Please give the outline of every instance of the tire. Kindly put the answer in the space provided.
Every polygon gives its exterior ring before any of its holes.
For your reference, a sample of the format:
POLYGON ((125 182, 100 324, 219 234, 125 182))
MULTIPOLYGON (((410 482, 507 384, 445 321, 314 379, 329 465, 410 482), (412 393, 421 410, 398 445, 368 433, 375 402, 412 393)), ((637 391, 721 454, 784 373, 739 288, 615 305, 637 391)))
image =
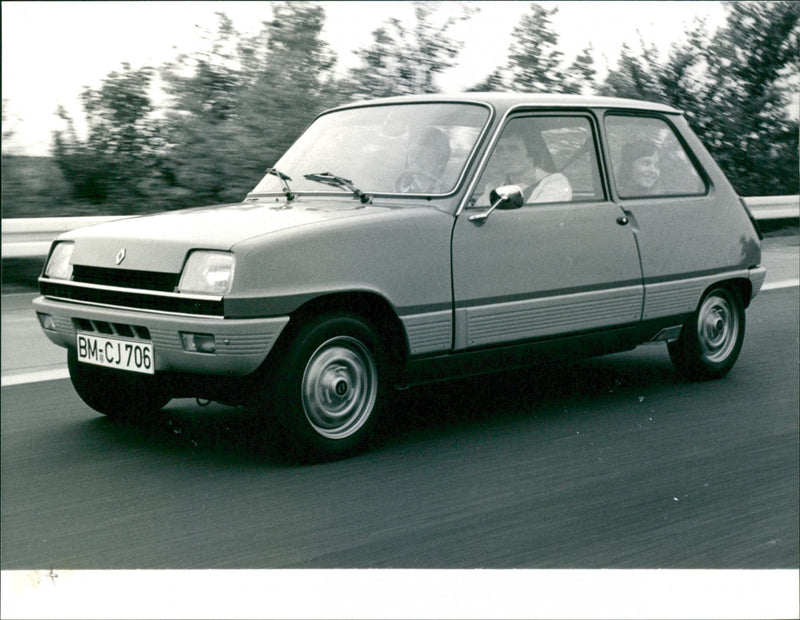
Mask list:
POLYGON ((735 364, 742 347, 745 331, 745 312, 740 296, 725 287, 717 287, 708 292, 702 300, 697 310, 684 325, 678 340, 667 344, 671 360, 678 373, 689 380, 700 380, 717 379, 727 374, 735 364))
POLYGON ((69 350, 68 355, 68 367, 71 381, 74 388, 83 401, 94 410, 109 417, 119 419, 142 419, 164 407, 171 400, 165 388, 155 377, 105 368, 79 362, 75 351, 69 350))
POLYGON ((347 314, 330 314, 315 318, 299 330, 288 349, 279 359, 271 377, 266 379, 270 387, 270 404, 287 434, 286 447, 302 460, 316 460, 341 457, 355 453, 366 446, 378 419, 388 384, 384 350, 374 328, 361 318, 347 314))

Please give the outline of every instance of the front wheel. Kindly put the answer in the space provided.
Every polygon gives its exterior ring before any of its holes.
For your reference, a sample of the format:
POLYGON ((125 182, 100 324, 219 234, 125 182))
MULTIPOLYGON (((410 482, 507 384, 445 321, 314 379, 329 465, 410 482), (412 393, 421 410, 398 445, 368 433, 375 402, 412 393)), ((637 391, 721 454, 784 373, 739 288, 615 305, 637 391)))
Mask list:
POLYGON ((93 409, 109 417, 123 419, 141 419, 165 406, 171 400, 164 386, 153 376, 105 368, 79 362, 75 351, 69 350, 68 355, 68 367, 71 381, 75 390, 84 402, 93 409))
POLYGON ((677 341, 668 343, 670 357, 678 373, 691 380, 700 380, 720 378, 729 372, 737 360, 743 343, 745 330, 745 312, 740 297, 727 288, 719 287, 710 291, 703 299, 698 309, 685 324, 677 341))
POLYGON ((279 360, 274 376, 270 378, 272 408, 290 434, 289 439, 302 455, 314 458, 342 456, 364 447, 376 423, 387 384, 383 347, 373 328, 360 318, 345 313, 318 317, 300 329, 288 351, 279 360))

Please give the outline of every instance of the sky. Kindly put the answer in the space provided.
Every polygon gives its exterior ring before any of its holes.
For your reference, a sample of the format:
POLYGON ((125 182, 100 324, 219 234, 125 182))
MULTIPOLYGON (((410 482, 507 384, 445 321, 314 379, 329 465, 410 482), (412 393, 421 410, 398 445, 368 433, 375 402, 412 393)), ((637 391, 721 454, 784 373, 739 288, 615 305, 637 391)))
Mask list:
MULTIPOLYGON (((62 126, 54 111, 62 104, 81 128, 82 115, 79 96, 85 86, 97 88, 105 76, 127 62, 134 68, 146 65, 157 67, 179 55, 202 47, 201 30, 216 30, 216 11, 225 12, 241 32, 254 33, 270 15, 270 2, 32 2, 2 2, 2 96, 4 103, 3 133, 13 131, 12 138, 3 140, 2 153, 47 155, 52 131, 62 126)), ((568 62, 591 42, 598 71, 602 75, 616 63, 623 42, 638 49, 640 37, 666 54, 671 43, 682 39, 695 16, 706 18, 710 31, 724 23, 724 10, 720 2, 668 1, 595 1, 539 2, 545 8, 559 7, 551 21, 568 62)), ((471 87, 505 61, 512 31, 520 15, 528 10, 529 2, 479 1, 473 3, 482 10, 472 19, 453 30, 453 36, 465 42, 457 66, 444 75, 438 84, 448 93, 471 87)), ((338 55, 340 72, 357 62, 354 51, 371 43, 373 30, 388 18, 412 15, 411 2, 351 0, 347 1, 322 1, 326 15, 324 37, 338 55)))

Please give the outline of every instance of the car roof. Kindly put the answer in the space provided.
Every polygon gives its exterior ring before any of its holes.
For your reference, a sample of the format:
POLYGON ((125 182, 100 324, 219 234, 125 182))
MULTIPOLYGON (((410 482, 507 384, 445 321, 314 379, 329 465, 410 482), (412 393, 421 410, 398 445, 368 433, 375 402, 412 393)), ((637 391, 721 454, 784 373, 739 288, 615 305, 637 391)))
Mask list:
POLYGON ((482 92, 465 92, 461 93, 448 93, 417 95, 407 95, 353 102, 339 107, 343 108, 366 105, 383 104, 434 102, 440 103, 447 102, 481 103, 489 105, 501 113, 516 107, 534 107, 595 108, 655 111, 672 114, 683 114, 680 110, 663 104, 641 100, 611 97, 562 94, 538 93, 482 92))

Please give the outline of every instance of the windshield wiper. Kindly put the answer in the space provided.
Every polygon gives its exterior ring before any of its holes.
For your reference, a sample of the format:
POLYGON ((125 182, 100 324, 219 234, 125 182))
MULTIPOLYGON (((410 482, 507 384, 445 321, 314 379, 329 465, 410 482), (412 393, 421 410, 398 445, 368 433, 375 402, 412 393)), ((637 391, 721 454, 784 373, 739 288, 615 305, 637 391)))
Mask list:
POLYGON ((372 202, 369 196, 353 185, 352 181, 328 172, 324 173, 305 174, 304 178, 309 180, 336 187, 349 190, 363 203, 372 202))
POLYGON ((287 201, 292 201, 295 197, 290 188, 287 182, 293 180, 289 176, 275 168, 271 167, 266 170, 266 174, 272 175, 278 177, 282 181, 284 194, 285 194, 287 201))

